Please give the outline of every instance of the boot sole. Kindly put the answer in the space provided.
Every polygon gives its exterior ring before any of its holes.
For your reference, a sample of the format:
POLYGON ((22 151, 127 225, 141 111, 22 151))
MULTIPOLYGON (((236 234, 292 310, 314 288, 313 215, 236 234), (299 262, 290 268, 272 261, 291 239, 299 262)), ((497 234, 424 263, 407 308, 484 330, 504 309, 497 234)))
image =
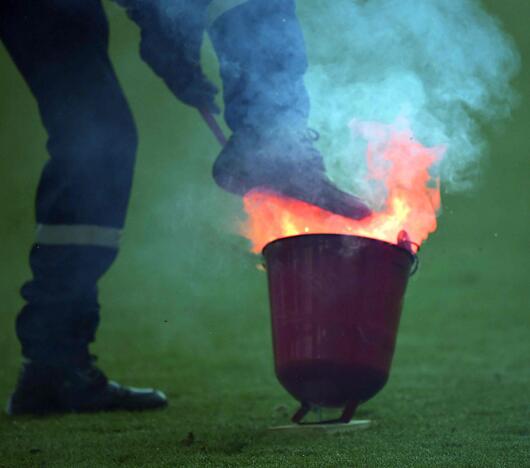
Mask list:
MULTIPOLYGON (((214 168, 213 177, 217 185, 222 189, 228 192, 241 197, 245 196, 249 191, 261 189, 267 191, 283 196, 295 199, 310 204, 317 206, 325 210, 335 214, 357 220, 363 219, 371 215, 372 211, 363 203, 355 197, 349 194, 342 192, 338 189, 334 188, 338 194, 340 193, 351 199, 355 199, 358 203, 358 208, 348 211, 333 209, 329 207, 323 206, 314 200, 307 199, 310 197, 304 197, 299 193, 292 192, 288 190, 280 190, 269 184, 250 184, 247 182, 243 182, 243 177, 239 174, 235 173, 234 175, 226 176, 221 176, 214 168)), ((227 173, 230 171, 222 171, 227 173)))

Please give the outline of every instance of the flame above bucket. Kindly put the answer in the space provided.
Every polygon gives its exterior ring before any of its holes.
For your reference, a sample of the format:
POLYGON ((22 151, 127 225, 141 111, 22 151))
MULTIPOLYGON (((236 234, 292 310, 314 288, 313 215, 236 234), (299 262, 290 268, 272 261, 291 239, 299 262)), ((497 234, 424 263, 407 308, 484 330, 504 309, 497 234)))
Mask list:
POLYGON ((387 125, 371 122, 361 122, 353 120, 350 125, 353 136, 359 136, 366 141, 367 181, 384 185, 386 195, 383 209, 362 220, 354 220, 334 214, 313 205, 268 191, 257 189, 246 194, 244 198, 244 207, 248 217, 241 227, 241 233, 251 241, 253 252, 259 253, 264 246, 275 239, 303 234, 340 234, 361 236, 396 243, 401 231, 405 231, 413 242, 419 245, 436 229, 436 213, 440 206, 439 181, 430 177, 429 168, 440 159, 445 149, 441 147, 428 148, 416 141, 411 131, 405 125, 387 125))

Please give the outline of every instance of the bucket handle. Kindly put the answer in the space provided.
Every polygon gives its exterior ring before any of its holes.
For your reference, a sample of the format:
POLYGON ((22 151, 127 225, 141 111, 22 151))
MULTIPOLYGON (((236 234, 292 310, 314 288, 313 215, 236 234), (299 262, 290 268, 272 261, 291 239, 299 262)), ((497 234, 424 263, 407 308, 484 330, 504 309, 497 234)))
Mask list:
POLYGON ((419 244, 409 240, 399 240, 398 246, 406 250, 412 257, 412 265, 409 273, 409 277, 411 277, 418 271, 420 262, 418 254, 420 248, 419 244))
MULTIPOLYGON (((411 277, 418 271, 420 262, 419 257, 416 253, 413 254, 413 262, 409 275, 409 277, 411 277)), ((419 251, 419 246, 418 249, 419 251)))
POLYGON ((294 414, 291 419, 293 423, 301 425, 310 425, 333 424, 342 423, 346 424, 349 423, 354 415, 359 403, 358 401, 350 401, 346 403, 346 404, 340 417, 335 419, 323 420, 315 422, 302 422, 303 419, 312 408, 310 404, 306 402, 302 402, 300 407, 294 414))
POLYGON ((408 234, 405 230, 399 232, 397 240, 397 245, 405 249, 412 255, 413 259, 413 263, 410 271, 409 276, 413 276, 418 270, 419 266, 419 258, 417 254, 420 250, 420 244, 417 243, 411 240, 408 234))

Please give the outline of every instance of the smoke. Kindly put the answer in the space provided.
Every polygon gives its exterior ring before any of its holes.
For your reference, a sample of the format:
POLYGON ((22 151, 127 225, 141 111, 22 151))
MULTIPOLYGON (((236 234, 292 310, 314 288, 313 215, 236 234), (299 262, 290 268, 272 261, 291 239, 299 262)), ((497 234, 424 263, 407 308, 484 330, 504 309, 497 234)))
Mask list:
MULTIPOLYGON (((304 79, 311 99, 311 123, 322 135, 321 145, 330 175, 343 188, 357 193, 369 190, 364 181, 363 141, 352 141, 348 124, 353 119, 383 123, 406 122, 417 139, 426 146, 446 147, 444 158, 433 170, 433 175, 439 176, 446 192, 469 189, 477 179, 480 159, 487 149, 481 129, 485 123, 498 122, 508 116, 517 99, 509 83, 519 70, 520 58, 512 40, 502 29, 497 19, 488 14, 477 0, 313 0, 309 2, 297 1, 297 12, 304 31, 310 67, 304 79)), ((282 113, 288 121, 290 114, 305 114, 305 92, 301 89, 298 76, 305 67, 305 59, 297 51, 302 45, 298 32, 291 1, 248 0, 245 13, 227 13, 217 33, 211 36, 218 54, 227 106, 225 115, 230 126, 264 126, 282 113)), ((193 2, 162 0, 116 0, 122 4, 148 5, 158 11, 161 26, 170 37, 188 37, 206 17, 209 0, 193 2), (185 31, 177 31, 182 14, 186 17, 185 31)))
POLYGON ((352 118, 389 123, 399 120, 408 122, 416 138, 425 146, 446 146, 445 156, 435 171, 446 191, 457 191, 469 188, 476 179, 480 158, 485 152, 485 143, 481 133, 481 125, 507 117, 517 99, 509 83, 519 69, 519 55, 511 39, 502 30, 498 21, 486 12, 477 0, 336 0, 332 1, 316 0, 311 2, 298 2, 298 13, 304 29, 310 65, 306 80, 311 100, 311 122, 322 134, 322 148, 327 155, 328 171, 338 184, 354 192, 362 191, 363 149, 359 142, 352 142, 347 125, 352 118))

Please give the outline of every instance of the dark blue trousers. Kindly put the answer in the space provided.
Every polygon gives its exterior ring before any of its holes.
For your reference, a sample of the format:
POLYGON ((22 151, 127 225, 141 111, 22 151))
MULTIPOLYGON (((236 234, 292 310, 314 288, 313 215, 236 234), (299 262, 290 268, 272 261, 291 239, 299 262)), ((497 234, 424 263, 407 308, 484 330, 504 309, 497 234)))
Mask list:
POLYGON ((302 32, 296 16, 296 7, 295 0, 249 0, 219 17, 209 29, 209 34, 219 59, 225 102, 225 118, 230 128, 235 131, 244 126, 255 127, 272 126, 279 124, 283 126, 305 124, 309 113, 309 100, 304 84, 303 78, 308 66, 302 32))
MULTIPOLYGON (((108 56, 108 24, 100 0, 0 0, 0 37, 37 101, 42 121, 48 135, 47 147, 50 158, 44 168, 37 192, 36 215, 39 233, 29 256, 33 277, 21 290, 26 303, 17 319, 17 332, 24 356, 32 360, 78 362, 88 359, 88 346, 94 339, 99 320, 97 282, 117 257, 119 233, 124 224, 131 187, 137 144, 137 135, 133 118, 108 56)), ((250 0, 224 14, 214 22, 209 31, 221 64, 227 121, 233 131, 278 119, 306 119, 309 107, 302 77, 307 67, 302 35, 296 19, 294 0, 250 0)))

